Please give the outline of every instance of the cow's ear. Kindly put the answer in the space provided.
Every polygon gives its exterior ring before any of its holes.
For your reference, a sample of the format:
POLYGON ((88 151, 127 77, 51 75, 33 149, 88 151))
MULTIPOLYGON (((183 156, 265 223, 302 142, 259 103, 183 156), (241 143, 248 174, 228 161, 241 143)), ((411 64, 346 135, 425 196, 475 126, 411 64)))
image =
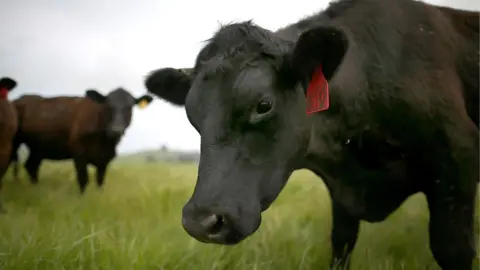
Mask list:
POLYGON ((163 69, 154 70, 148 74, 145 80, 145 86, 149 92, 157 96, 158 97, 167 101, 174 105, 180 106, 184 106, 186 97, 191 86, 192 80, 191 75, 192 69, 187 69, 161 68, 163 69))
POLYGON ((144 95, 135 100, 135 104, 139 106, 139 107, 143 109, 144 108, 154 99, 149 95, 144 95))
POLYGON ((0 89, 5 88, 9 91, 16 87, 17 86, 17 82, 13 79, 8 77, 4 77, 0 79, 0 89))
POLYGON ((321 67, 326 80, 330 80, 341 63, 348 47, 348 41, 345 33, 340 29, 333 27, 323 26, 304 31, 297 41, 290 55, 290 65, 297 78, 301 80, 304 83, 308 84, 312 78, 312 76, 317 69, 321 67))
POLYGON ((87 98, 88 98, 98 103, 103 103, 105 101, 106 97, 97 91, 93 89, 88 89, 85 94, 87 98))

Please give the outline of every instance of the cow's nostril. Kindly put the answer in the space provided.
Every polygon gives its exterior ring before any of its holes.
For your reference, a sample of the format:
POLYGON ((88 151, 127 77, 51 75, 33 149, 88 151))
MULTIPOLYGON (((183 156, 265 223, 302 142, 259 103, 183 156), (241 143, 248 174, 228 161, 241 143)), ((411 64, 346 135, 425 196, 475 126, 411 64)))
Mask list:
POLYGON ((209 231, 210 235, 213 235, 218 234, 223 231, 226 224, 226 221, 224 217, 222 216, 218 216, 217 221, 211 228, 209 231))
POLYGON ((218 220, 218 216, 213 214, 206 217, 200 221, 200 225, 205 228, 208 229, 215 225, 215 224, 218 220))
POLYGON ((213 214, 201 220, 201 225, 205 230, 206 233, 210 235, 214 235, 219 233, 223 230, 222 229, 225 224, 225 220, 223 216, 213 214))

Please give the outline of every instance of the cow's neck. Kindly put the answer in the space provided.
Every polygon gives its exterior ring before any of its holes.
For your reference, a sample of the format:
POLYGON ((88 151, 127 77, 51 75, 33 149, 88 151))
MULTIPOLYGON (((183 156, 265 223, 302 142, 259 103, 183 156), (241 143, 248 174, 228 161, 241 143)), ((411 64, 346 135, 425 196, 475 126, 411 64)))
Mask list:
POLYGON ((87 135, 87 139, 89 142, 101 145, 103 147, 111 147, 115 148, 118 144, 120 141, 122 137, 122 135, 116 136, 111 136, 107 135, 106 131, 102 129, 103 130, 98 130, 87 135))
POLYGON ((328 111, 317 112, 309 117, 311 122, 310 136, 308 149, 302 167, 310 170, 323 177, 329 175, 338 174, 341 169, 345 153, 350 147, 351 143, 361 137, 363 133, 368 127, 368 122, 361 119, 369 119, 365 117, 359 117, 360 112, 345 109, 341 103, 336 93, 332 93, 331 98, 331 106, 328 111))
POLYGON ((104 141, 104 143, 113 147, 116 147, 120 141, 122 137, 121 135, 117 136, 109 136, 105 134, 102 138, 102 141, 104 141))

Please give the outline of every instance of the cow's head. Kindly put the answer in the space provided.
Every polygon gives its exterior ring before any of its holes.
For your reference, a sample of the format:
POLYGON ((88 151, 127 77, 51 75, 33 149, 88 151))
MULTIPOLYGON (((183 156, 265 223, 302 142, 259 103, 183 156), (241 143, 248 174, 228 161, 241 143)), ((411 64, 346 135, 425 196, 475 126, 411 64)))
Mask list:
POLYGON ((343 31, 329 27, 320 27, 304 32, 296 43, 284 40, 269 31, 254 25, 250 22, 227 25, 220 29, 198 55, 194 69, 180 69, 166 68, 152 71, 145 80, 146 88, 152 93, 176 105, 185 105, 188 119, 201 136, 201 154, 196 185, 192 196, 183 209, 183 226, 188 233, 199 241, 221 244, 236 244, 256 231, 261 221, 261 212, 267 209, 279 194, 292 172, 299 167, 308 151, 312 129, 312 117, 307 116, 305 89, 316 69, 321 66, 327 80, 331 79, 340 64, 347 49, 347 39, 343 31))
POLYGON ((0 99, 6 99, 8 95, 8 93, 12 90, 17 86, 17 82, 13 79, 8 77, 4 77, 0 79, 0 99))
POLYGON ((100 104, 104 105, 105 113, 106 129, 107 135, 115 137, 122 136, 129 125, 131 121, 132 109, 135 104, 141 107, 147 106, 152 101, 152 97, 148 95, 144 95, 138 98, 133 97, 129 92, 122 88, 117 88, 105 96, 95 90, 91 89, 86 91, 86 97, 100 104))

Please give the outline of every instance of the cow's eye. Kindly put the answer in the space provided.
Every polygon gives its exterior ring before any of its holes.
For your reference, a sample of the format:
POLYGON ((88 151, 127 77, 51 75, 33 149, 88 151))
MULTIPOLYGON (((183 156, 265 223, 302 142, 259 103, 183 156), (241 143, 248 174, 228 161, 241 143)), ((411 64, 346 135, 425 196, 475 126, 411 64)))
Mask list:
POLYGON ((257 105, 256 112, 259 114, 264 114, 268 112, 272 109, 272 104, 271 102, 266 100, 261 100, 257 105))

